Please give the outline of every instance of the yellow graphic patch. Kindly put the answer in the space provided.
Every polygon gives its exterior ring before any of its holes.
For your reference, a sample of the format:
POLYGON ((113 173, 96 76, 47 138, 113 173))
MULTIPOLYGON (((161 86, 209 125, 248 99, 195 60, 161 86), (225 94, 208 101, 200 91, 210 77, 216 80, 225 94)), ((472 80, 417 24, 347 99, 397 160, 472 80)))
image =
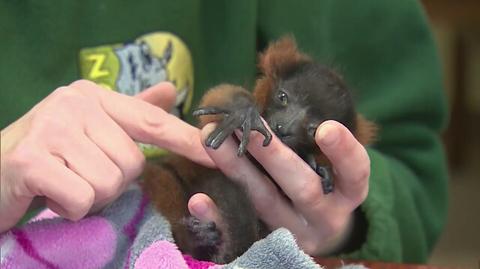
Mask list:
MULTIPOLYGON (((170 81, 176 86, 177 92, 175 107, 171 113, 181 117, 189 110, 193 93, 193 65, 190 52, 185 44, 175 35, 165 32, 156 32, 141 36, 130 43, 105 45, 82 49, 79 54, 80 74, 82 78, 90 80, 107 88, 128 95, 135 95, 149 87, 163 81, 170 81)), ((156 147, 140 144, 141 148, 148 157, 162 153, 156 147)))

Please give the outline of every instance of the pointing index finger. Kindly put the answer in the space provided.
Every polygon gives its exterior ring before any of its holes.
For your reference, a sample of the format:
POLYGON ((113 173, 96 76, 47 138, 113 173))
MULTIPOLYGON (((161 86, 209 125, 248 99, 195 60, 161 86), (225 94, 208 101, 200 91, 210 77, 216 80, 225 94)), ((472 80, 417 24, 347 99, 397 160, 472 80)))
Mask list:
POLYGON ((142 100, 112 91, 103 89, 94 83, 86 80, 73 82, 70 86, 88 93, 89 96, 95 96, 104 110, 132 139, 140 142, 153 144, 185 156, 198 163, 213 167, 213 162, 203 148, 200 137, 200 130, 190 125, 165 111, 164 110, 142 100))

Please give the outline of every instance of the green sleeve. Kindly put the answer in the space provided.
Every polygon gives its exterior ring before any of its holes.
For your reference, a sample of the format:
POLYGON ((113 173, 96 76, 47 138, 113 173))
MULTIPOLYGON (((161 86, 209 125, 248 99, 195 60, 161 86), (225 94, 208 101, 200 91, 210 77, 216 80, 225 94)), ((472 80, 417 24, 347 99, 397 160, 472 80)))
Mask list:
POLYGON ((439 135, 445 125, 447 116, 446 102, 443 91, 439 60, 425 16, 417 2, 413 1, 293 1, 285 5, 275 5, 274 1, 261 1, 258 14, 259 37, 266 42, 288 32, 294 33, 301 49, 305 51, 321 62, 332 65, 344 75, 349 84, 353 88, 359 111, 380 126, 378 141, 368 150, 371 160, 370 194, 360 208, 367 220, 366 239, 359 249, 341 255, 346 258, 412 262, 425 262, 444 226, 447 204, 447 175, 445 157, 439 135))

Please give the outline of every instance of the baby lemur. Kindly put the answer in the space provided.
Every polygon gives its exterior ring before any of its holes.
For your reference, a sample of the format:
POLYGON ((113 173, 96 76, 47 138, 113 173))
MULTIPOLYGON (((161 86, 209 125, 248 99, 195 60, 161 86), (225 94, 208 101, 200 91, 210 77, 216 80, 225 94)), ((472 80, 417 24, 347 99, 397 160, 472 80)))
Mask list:
MULTIPOLYGON (((200 108, 194 111, 194 116, 201 116, 199 128, 210 122, 218 122, 217 127, 209 136, 205 142, 206 146, 216 149, 238 128, 242 131, 238 154, 243 155, 246 151, 249 132, 254 129, 265 136, 264 146, 268 145, 272 136, 261 119, 262 116, 270 128, 281 141, 291 148, 321 176, 324 193, 334 192, 333 179, 329 163, 316 144, 314 138, 317 127, 325 120, 335 120, 345 125, 362 144, 367 144, 374 135, 374 125, 356 113, 350 93, 342 78, 326 66, 316 63, 308 56, 299 52, 293 38, 285 37, 270 45, 260 56, 259 61, 261 76, 257 81, 253 94, 240 87, 231 85, 220 85, 208 91, 201 101, 200 108)), ((230 262, 245 251, 252 243, 264 236, 265 231, 264 226, 256 216, 254 208, 243 188, 217 170, 203 167, 183 157, 170 155, 154 163, 148 164, 144 174, 144 190, 157 208, 171 223, 173 235, 180 249, 198 259, 214 261, 218 263, 230 262), (222 219, 222 223, 202 223, 188 213, 187 202, 194 193, 205 193, 211 197, 218 206, 222 219)))

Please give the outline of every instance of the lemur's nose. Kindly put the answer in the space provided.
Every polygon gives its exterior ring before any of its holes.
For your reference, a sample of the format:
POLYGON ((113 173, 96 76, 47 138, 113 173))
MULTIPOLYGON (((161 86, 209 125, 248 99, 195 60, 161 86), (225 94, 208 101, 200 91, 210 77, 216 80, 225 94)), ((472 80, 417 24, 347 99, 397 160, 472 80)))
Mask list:
POLYGON ((277 136, 281 136, 281 137, 289 135, 288 131, 283 124, 279 123, 278 122, 275 126, 275 134, 276 132, 277 136))

